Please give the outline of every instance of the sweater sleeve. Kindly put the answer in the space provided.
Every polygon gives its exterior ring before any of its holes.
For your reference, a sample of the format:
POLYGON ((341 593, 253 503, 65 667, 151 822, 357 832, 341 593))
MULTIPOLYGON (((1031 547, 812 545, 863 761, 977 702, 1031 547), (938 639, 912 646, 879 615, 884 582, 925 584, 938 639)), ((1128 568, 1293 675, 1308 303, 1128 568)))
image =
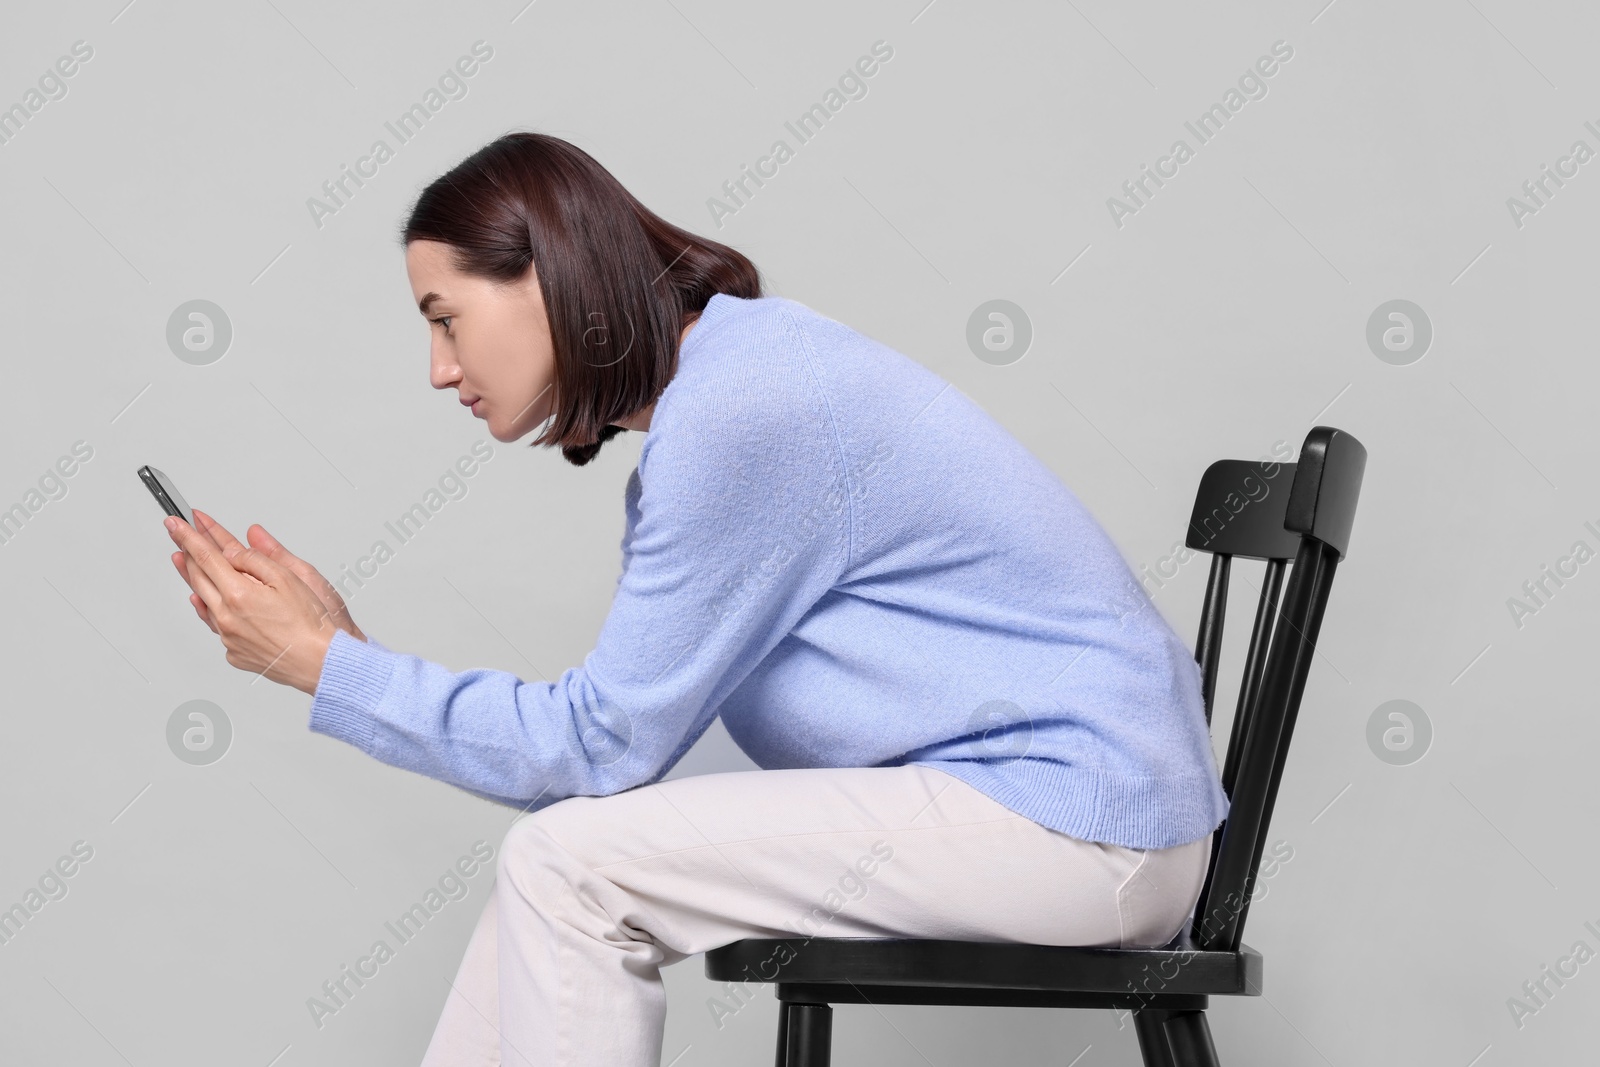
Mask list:
POLYGON ((461 672, 337 632, 329 648, 310 710, 310 730, 345 740, 385 763, 445 781, 483 798, 534 810, 571 795, 607 795, 661 779, 714 720, 718 706, 837 581, 850 555, 850 498, 843 465, 824 402, 812 381, 795 376, 792 382, 763 383, 764 398, 672 395, 674 405, 659 404, 639 459, 638 523, 624 544, 624 569, 594 650, 554 681, 527 682, 508 672, 481 668, 461 672))

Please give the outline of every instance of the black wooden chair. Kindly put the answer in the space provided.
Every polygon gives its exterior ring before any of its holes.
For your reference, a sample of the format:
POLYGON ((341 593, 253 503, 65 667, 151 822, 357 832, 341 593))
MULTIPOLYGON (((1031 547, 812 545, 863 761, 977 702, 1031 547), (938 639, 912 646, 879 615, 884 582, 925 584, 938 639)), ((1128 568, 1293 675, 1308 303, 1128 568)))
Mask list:
POLYGON ((775 983, 780 1004, 776 1067, 829 1067, 833 1003, 980 1005, 1131 1010, 1145 1067, 1215 1067, 1218 1062, 1205 1014, 1209 997, 1261 994, 1263 957, 1241 939, 1273 806, 1337 563, 1345 556, 1365 466, 1366 450, 1356 438, 1334 427, 1316 426, 1308 434, 1296 464, 1222 460, 1210 465, 1201 480, 1185 543, 1213 555, 1197 642, 1208 725, 1216 680, 1232 558, 1264 559, 1265 569, 1222 777, 1231 810, 1214 841, 1209 869, 1189 926, 1161 948, 1121 949, 902 938, 839 938, 745 939, 706 952, 704 973, 714 981, 775 983), (1281 610, 1277 601, 1289 561, 1293 562, 1281 610))

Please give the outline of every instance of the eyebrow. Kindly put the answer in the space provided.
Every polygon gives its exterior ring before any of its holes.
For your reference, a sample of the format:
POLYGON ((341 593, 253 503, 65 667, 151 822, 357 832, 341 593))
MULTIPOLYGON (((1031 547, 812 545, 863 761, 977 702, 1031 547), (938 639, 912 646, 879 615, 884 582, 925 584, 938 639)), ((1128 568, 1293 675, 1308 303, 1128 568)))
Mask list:
POLYGON ((435 301, 443 299, 437 292, 430 291, 422 297, 418 305, 421 313, 425 316, 427 315, 430 307, 435 301))

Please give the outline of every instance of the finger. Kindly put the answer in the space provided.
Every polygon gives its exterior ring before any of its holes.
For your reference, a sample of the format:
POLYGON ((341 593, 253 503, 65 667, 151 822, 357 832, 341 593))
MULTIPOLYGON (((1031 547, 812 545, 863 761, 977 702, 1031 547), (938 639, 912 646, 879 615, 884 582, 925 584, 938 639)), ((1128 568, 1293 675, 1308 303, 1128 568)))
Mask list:
POLYGON ((233 584, 238 574, 208 533, 204 534, 185 522, 172 522, 170 528, 171 535, 181 549, 189 555, 190 576, 199 577, 193 573, 196 565, 221 590, 233 584))
POLYGON ((220 595, 215 600, 202 585, 209 587, 212 594, 223 594, 239 590, 242 577, 221 553, 209 536, 202 534, 186 523, 179 521, 173 523, 170 532, 173 538, 189 557, 189 575, 191 582, 213 610, 219 605, 220 595))
POLYGON ((222 605, 222 595, 215 583, 207 576, 206 572, 185 553, 184 558, 184 571, 194 593, 200 596, 209 611, 222 605))
POLYGON ((296 575, 312 589, 321 590, 329 585, 315 568, 298 557, 259 524, 254 524, 247 531, 247 537, 251 545, 296 575))
POLYGON ((247 535, 252 545, 298 577, 326 604, 335 616, 347 614, 342 599, 332 585, 312 566, 292 553, 258 523, 247 529, 247 535))
POLYGON ((241 542, 210 516, 196 507, 193 511, 197 528, 209 536, 217 547, 224 550, 241 542))
POLYGON ((236 544, 224 551, 227 561, 238 573, 256 578, 263 584, 271 586, 280 586, 285 578, 290 576, 286 569, 263 553, 253 548, 236 544))
POLYGON ((212 620, 203 600, 196 593, 191 593, 189 599, 201 620, 215 633, 219 632, 216 626, 212 620))
POLYGON ((209 581, 197 567, 192 572, 188 564, 188 555, 180 550, 174 554, 173 559, 176 569, 193 590, 197 593, 204 587, 215 589, 214 584, 209 581))
POLYGON ((310 586, 315 586, 312 577, 314 569, 297 557, 261 526, 254 523, 247 531, 247 537, 252 547, 299 577, 310 586))
MULTIPOLYGON (((186 553, 180 551, 173 554, 172 558, 176 568, 185 581, 190 583, 191 588, 196 588, 194 581, 190 577, 188 570, 186 553)), ((258 585, 262 583, 252 575, 244 575, 253 583, 258 585)))
MULTIPOLYGON (((187 555, 181 551, 172 553, 171 559, 177 571, 184 580, 190 584, 192 590, 196 589, 194 580, 190 578, 187 565, 187 555)), ((196 591, 192 591, 189 595, 189 600, 195 607, 202 620, 216 633, 217 630, 210 617, 204 601, 196 591)))
MULTIPOLYGON (((225 559, 229 557, 229 550, 236 547, 242 549, 248 547, 243 544, 212 517, 202 511, 195 509, 196 521, 203 533, 210 537, 222 552, 225 559)), ((258 584, 264 584, 253 575, 247 575, 258 584)))
POLYGON ((247 537, 255 547, 281 562, 297 560, 295 556, 260 524, 254 524, 247 531, 247 537))

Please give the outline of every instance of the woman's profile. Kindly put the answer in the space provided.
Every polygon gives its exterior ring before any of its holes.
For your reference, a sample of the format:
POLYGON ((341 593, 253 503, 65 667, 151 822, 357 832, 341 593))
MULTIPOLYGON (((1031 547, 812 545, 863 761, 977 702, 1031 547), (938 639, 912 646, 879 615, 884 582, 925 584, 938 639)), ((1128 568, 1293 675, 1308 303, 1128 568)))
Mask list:
POLYGON ((581 467, 620 432, 644 435, 625 489, 621 578, 592 652, 551 682, 480 668, 459 673, 367 638, 327 580, 256 525, 243 544, 197 509, 198 531, 172 522, 176 565, 201 619, 222 637, 230 663, 311 694, 309 727, 377 758, 528 813, 510 826, 496 861, 496 877, 423 1060, 424 1065, 554 1064, 658 1065, 667 1003, 659 969, 740 938, 900 936, 1122 947, 1163 945, 1187 926, 1227 804, 1214 760, 1194 656, 1154 606, 1109 536, 1061 479, 977 404, 917 361, 796 301, 766 293, 748 257, 655 216, 587 153, 556 137, 524 132, 497 138, 423 189, 401 231, 413 301, 428 322, 432 387, 455 392, 496 440, 554 448, 581 467), (717 718, 760 770, 663 779, 717 718))

